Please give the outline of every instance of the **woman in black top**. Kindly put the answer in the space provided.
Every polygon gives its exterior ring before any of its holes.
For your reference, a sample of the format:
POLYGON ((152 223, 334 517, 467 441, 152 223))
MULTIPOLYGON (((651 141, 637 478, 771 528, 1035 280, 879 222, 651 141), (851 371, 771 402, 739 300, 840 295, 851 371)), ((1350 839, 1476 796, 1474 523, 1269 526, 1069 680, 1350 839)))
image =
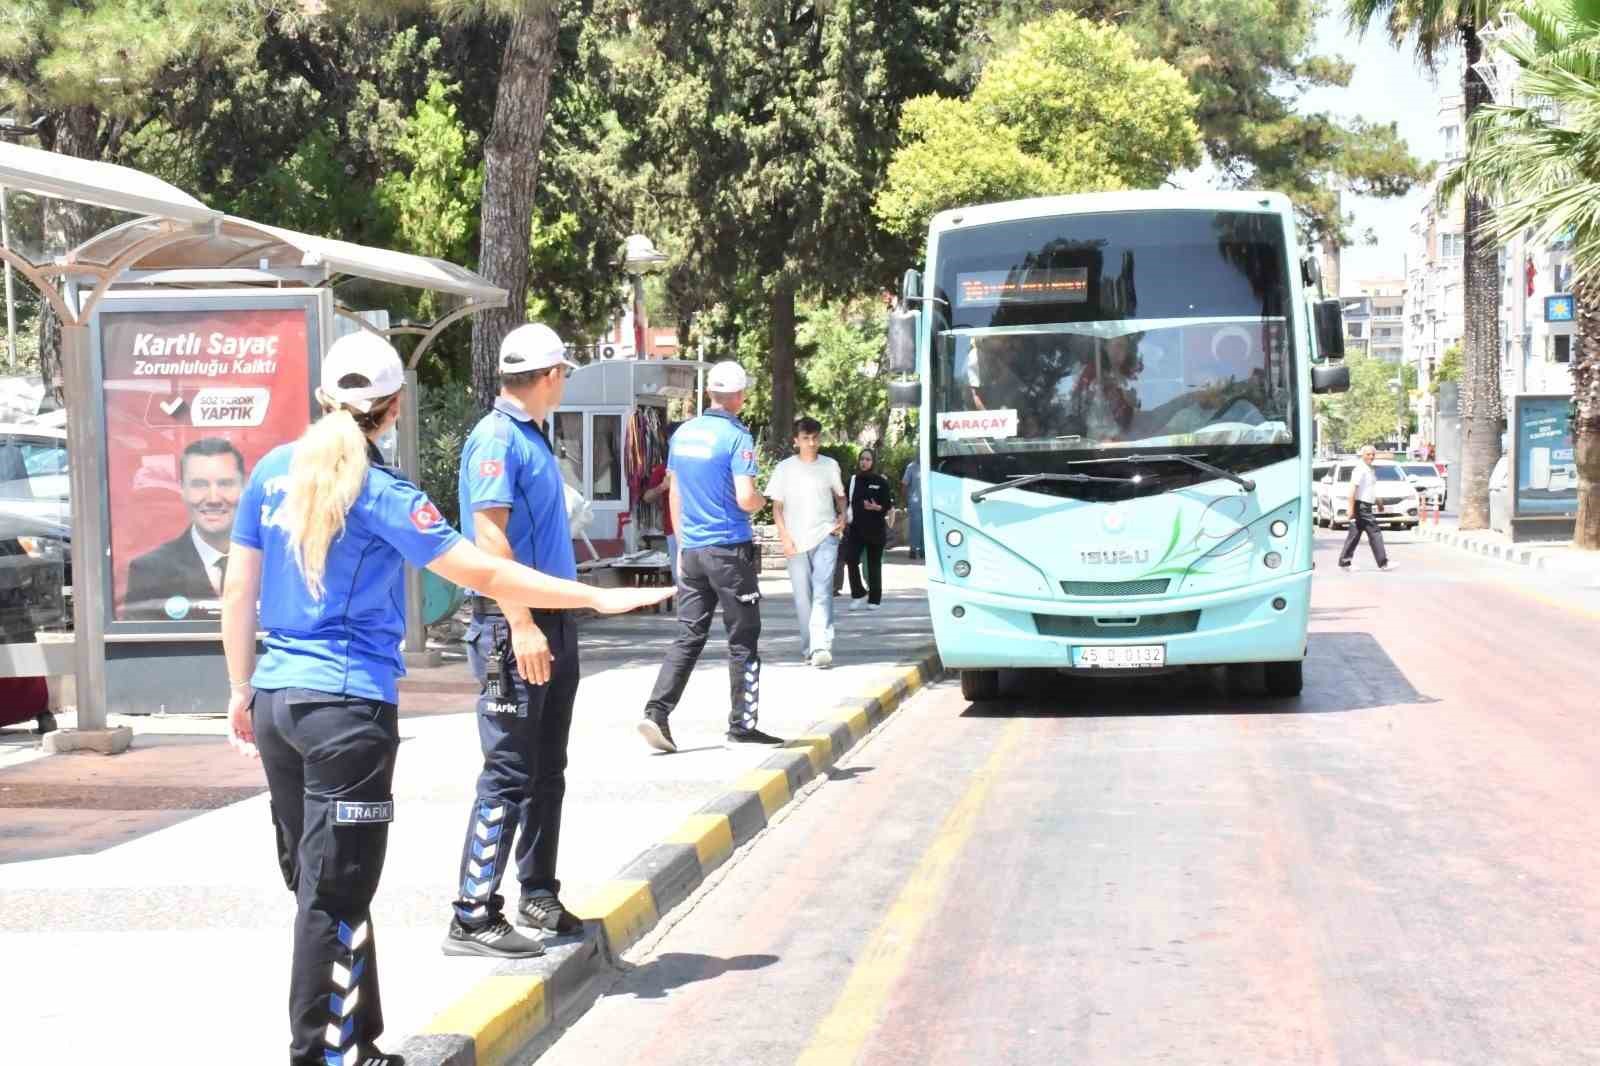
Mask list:
POLYGON ((852 598, 851 610, 878 609, 882 599, 882 559, 887 538, 888 522, 895 499, 890 481, 876 472, 874 451, 868 449, 860 452, 858 471, 851 478, 848 490, 849 510, 848 514, 849 536, 846 558, 852 598), (861 560, 863 553, 866 559, 866 589, 862 585, 861 560))

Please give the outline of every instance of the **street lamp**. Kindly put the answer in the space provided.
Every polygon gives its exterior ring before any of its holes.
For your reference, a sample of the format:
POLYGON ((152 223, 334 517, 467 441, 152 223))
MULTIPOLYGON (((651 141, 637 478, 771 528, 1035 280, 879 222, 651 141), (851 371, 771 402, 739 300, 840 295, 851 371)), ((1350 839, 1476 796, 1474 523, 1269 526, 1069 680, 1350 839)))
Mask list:
POLYGON ((659 271, 667 261, 669 257, 655 248, 652 242, 646 235, 635 234, 629 236, 625 243, 622 264, 630 279, 633 298, 633 314, 635 358, 643 358, 645 354, 645 304, 643 282, 643 274, 659 271))

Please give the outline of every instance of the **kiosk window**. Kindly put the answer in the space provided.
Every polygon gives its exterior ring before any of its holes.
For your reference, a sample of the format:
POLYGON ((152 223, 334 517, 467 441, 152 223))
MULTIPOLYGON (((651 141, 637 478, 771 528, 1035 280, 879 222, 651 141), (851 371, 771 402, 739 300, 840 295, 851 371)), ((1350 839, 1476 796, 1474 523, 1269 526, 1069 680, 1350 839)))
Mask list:
POLYGON ((554 422, 555 430, 554 436, 564 479, 570 488, 587 496, 584 480, 584 416, 582 412, 565 411, 556 413, 554 422))
POLYGON ((621 444, 622 416, 595 414, 593 418, 593 436, 594 456, 593 477, 594 481, 592 499, 596 501, 620 501, 622 496, 621 444))

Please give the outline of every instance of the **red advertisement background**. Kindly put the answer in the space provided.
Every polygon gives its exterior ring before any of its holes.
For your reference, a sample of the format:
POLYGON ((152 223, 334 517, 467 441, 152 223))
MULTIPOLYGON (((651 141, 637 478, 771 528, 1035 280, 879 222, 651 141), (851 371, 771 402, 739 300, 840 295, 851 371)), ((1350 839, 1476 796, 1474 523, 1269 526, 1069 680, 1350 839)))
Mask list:
POLYGON ((226 437, 243 454, 246 480, 256 464, 270 449, 299 437, 309 423, 308 316, 304 308, 113 312, 102 314, 101 344, 106 415, 110 529, 115 618, 124 618, 129 562, 186 532, 191 522, 178 483, 182 453, 189 444, 204 437, 226 437), (192 402, 205 389, 265 388, 268 392, 265 416, 259 425, 248 427, 193 426, 192 402), (270 369, 258 355, 216 355, 206 352, 213 335, 219 333, 228 338, 273 338, 277 345, 270 369), (200 338, 200 352, 153 356, 135 351, 140 333, 163 338, 190 335, 200 338), (138 373, 141 361, 146 369, 186 364, 181 372, 138 373), (181 397, 187 401, 170 415, 165 411, 181 397))

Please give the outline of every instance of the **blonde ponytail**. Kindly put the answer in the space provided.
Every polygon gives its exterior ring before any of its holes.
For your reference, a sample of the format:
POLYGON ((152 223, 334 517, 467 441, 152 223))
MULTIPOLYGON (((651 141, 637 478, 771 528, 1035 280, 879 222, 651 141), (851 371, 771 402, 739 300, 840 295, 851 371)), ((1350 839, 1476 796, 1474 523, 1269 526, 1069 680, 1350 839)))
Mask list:
MULTIPOLYGON (((330 544, 344 531, 347 513, 359 497, 369 469, 368 440, 354 413, 343 406, 328 411, 326 403, 324 415, 307 429, 294 448, 283 509, 290 548, 313 599, 321 601, 324 593, 323 578, 330 544)), ((361 419, 368 422, 373 415, 365 415, 361 419)))

